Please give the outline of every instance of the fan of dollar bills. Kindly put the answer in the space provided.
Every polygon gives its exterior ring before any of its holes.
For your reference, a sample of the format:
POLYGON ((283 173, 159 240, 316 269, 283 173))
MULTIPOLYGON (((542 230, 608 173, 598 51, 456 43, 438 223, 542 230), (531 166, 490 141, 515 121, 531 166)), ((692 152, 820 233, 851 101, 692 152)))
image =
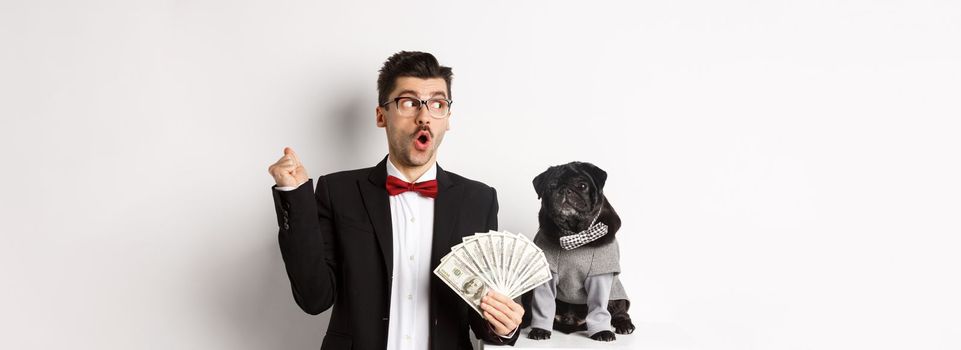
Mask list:
POLYGON ((492 289, 512 299, 550 280, 551 273, 543 251, 524 235, 507 232, 490 231, 465 237, 461 243, 452 247, 451 252, 442 258, 441 262, 433 272, 468 303, 475 311, 482 315, 480 308, 481 299, 492 289))

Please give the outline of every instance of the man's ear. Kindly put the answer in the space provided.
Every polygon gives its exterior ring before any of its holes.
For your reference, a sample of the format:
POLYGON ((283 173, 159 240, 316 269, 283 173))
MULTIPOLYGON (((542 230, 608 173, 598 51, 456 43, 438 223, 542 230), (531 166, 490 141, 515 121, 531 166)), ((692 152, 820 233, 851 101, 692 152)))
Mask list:
POLYGON ((542 199, 541 198, 546 190, 547 180, 552 172, 554 171, 555 167, 552 166, 540 174, 536 176, 533 180, 533 185, 538 199, 542 199))
POLYGON ((376 124, 377 126, 382 128, 386 127, 386 119, 385 112, 381 106, 377 106, 375 109, 376 119, 376 124))
POLYGON ((607 173, 603 170, 596 166, 590 163, 584 162, 578 162, 578 167, 579 167, 593 178, 595 185, 599 191, 602 190, 606 182, 607 177, 607 173))

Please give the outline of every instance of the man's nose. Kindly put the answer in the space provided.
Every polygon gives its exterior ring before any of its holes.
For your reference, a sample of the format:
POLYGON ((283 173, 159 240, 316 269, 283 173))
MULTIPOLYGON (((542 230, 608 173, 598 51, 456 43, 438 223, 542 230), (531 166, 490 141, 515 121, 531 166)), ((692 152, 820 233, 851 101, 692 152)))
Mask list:
POLYGON ((419 125, 428 125, 430 124, 430 120, 431 118, 430 113, 426 105, 421 105, 421 106, 417 113, 416 119, 416 123, 419 125))

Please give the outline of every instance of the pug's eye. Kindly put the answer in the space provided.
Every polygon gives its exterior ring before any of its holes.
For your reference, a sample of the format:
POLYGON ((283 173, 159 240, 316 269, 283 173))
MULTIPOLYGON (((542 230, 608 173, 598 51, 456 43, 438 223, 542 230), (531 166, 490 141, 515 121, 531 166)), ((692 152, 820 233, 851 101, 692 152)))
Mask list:
POLYGON ((577 188, 582 191, 588 190, 587 189, 587 184, 582 182, 577 184, 577 188))

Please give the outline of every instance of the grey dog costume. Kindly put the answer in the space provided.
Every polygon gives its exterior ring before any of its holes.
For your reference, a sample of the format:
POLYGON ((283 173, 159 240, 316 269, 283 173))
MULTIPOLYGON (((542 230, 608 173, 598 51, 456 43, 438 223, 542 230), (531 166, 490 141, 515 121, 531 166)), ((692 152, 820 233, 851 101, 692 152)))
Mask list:
POLYGON ((532 307, 532 321, 531 326, 547 330, 552 329, 556 310, 555 299, 572 304, 585 304, 589 307, 586 319, 588 334, 594 334, 603 330, 613 331, 611 323, 611 315, 608 309, 608 301, 614 299, 628 299, 626 294, 618 278, 620 272, 618 243, 615 239, 598 247, 587 245, 568 250, 562 249, 559 243, 538 232, 534 239, 534 243, 543 250, 549 264, 552 278, 549 282, 535 288, 532 307))

